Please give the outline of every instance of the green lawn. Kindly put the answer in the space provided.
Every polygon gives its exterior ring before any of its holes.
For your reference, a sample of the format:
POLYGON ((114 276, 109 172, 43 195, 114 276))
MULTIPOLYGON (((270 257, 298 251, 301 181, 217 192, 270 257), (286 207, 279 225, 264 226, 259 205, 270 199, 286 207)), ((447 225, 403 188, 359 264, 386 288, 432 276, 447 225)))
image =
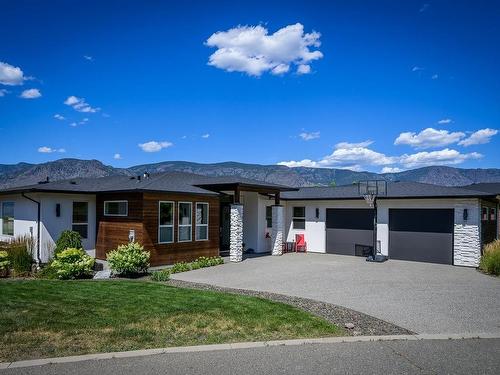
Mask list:
POLYGON ((258 298, 205 291, 176 288, 156 283, 137 281, 60 281, 38 280, 8 281, 0 281, 0 361, 5 361, 81 354, 94 352, 119 351, 159 347, 311 337, 332 336, 342 334, 342 330, 322 319, 290 306, 258 298))

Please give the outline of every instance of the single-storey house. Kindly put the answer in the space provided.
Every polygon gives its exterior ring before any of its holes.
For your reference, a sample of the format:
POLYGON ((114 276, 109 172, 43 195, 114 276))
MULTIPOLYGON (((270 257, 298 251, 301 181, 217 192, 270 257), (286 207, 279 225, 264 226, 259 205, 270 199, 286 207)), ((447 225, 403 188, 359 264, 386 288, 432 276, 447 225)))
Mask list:
MULTIPOLYGON (((85 250, 104 261, 107 252, 128 241, 137 241, 151 252, 151 265, 161 265, 192 260, 201 256, 230 255, 231 261, 241 261, 243 252, 282 254, 284 242, 294 242, 297 235, 302 235, 307 243, 307 251, 364 256, 374 241, 374 212, 359 195, 357 185, 296 188, 231 176, 211 177, 175 172, 136 176, 116 176, 96 178, 80 178, 51 182, 47 180, 34 185, 0 190, 0 241, 23 235, 34 236, 36 247, 33 252, 37 262, 46 262, 50 259, 57 239, 63 230, 71 229, 81 234, 85 250)), ((433 262, 474 267, 478 265, 483 244, 498 237, 498 208, 500 191, 483 191, 470 188, 456 188, 409 182, 394 182, 387 185, 387 194, 378 198, 376 231, 377 248, 391 259, 433 262)))

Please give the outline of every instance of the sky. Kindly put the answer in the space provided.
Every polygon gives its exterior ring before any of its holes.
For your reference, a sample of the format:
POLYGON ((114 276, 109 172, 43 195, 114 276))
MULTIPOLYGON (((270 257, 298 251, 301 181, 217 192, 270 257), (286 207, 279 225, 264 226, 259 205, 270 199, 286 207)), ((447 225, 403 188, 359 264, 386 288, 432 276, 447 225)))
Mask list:
POLYGON ((1 164, 38 163, 64 158, 97 159, 116 168, 177 159, 205 163, 229 161, 392 172, 432 165, 448 165, 467 168, 500 168, 500 1, 254 1, 250 2, 198 1, 0 1, 0 116, 1 164))

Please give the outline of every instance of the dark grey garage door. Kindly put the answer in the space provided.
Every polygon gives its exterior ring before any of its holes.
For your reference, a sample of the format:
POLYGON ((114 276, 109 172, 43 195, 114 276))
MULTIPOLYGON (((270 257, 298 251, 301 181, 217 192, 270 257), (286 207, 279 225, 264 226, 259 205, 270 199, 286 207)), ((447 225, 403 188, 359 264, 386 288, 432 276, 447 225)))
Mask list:
POLYGON ((374 211, 371 209, 335 209, 326 209, 326 252, 330 253, 346 255, 367 255, 362 251, 373 245, 373 221, 374 211))
POLYGON ((453 233, 454 213, 454 209, 389 209, 389 257, 394 259, 449 264, 453 264, 453 233))

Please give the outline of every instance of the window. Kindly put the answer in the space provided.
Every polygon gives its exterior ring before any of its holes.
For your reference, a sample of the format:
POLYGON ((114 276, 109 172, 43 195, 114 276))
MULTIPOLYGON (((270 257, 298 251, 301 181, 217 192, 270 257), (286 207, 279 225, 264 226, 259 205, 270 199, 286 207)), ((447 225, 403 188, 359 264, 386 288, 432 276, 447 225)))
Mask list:
POLYGON ((159 201, 159 236, 158 243, 170 243, 174 242, 174 221, 174 202, 159 201))
POLYGON ((195 227, 196 232, 195 237, 197 241, 208 240, 208 221, 209 207, 208 203, 196 203, 196 229, 195 227))
POLYGON ((266 227, 268 228, 272 228, 272 206, 266 206, 266 227))
POLYGON ((481 219, 483 221, 487 221, 488 219, 488 208, 483 206, 482 208, 482 212, 481 219))
POLYGON ((2 234, 5 235, 13 236, 14 234, 14 202, 3 202, 1 207, 2 221, 2 234))
POLYGON ((83 239, 88 239, 88 202, 73 202, 72 230, 79 233, 83 239))
POLYGON ((179 202, 178 222, 178 234, 179 242, 183 242, 192 241, 192 203, 188 202, 179 202))
POLYGON ((128 214, 128 201, 105 201, 104 204, 104 215, 107 216, 127 216, 128 214))
POLYGON ((305 207, 293 207, 293 219, 292 217, 293 225, 293 229, 305 229, 305 207))
POLYGON ((490 221, 495 221, 497 220, 496 215, 496 209, 494 208, 490 208, 490 217, 490 221))

